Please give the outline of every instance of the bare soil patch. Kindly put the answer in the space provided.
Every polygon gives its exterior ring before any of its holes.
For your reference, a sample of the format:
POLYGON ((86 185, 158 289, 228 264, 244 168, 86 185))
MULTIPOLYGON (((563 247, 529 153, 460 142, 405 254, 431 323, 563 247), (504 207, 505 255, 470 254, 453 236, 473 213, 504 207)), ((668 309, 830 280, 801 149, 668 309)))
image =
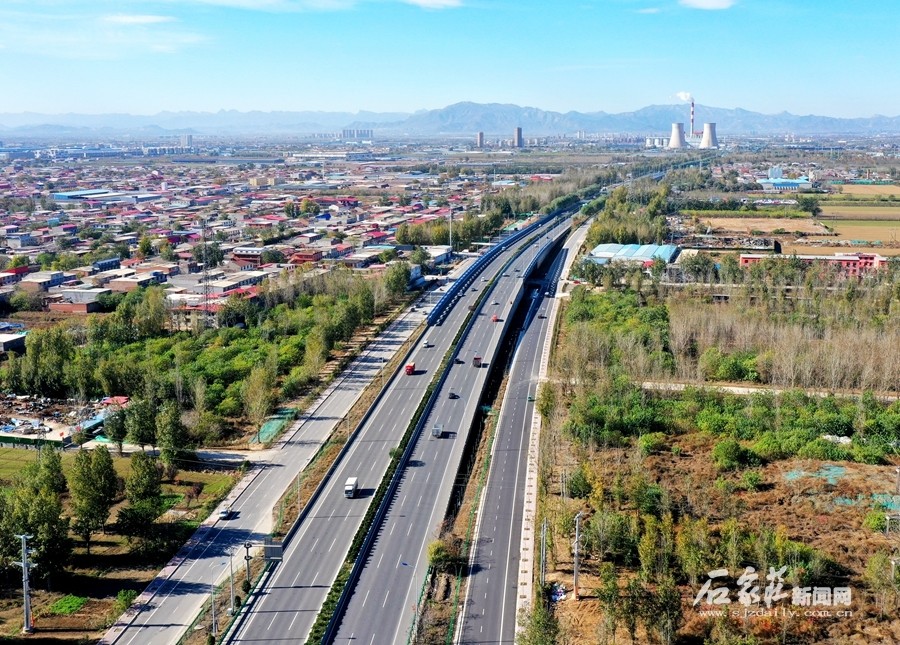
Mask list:
POLYGON ((810 219, 780 218, 719 218, 703 219, 704 225, 711 227, 715 233, 735 233, 750 235, 752 231, 759 231, 769 234, 777 230, 781 230, 793 233, 827 235, 827 230, 820 224, 814 220, 810 219))

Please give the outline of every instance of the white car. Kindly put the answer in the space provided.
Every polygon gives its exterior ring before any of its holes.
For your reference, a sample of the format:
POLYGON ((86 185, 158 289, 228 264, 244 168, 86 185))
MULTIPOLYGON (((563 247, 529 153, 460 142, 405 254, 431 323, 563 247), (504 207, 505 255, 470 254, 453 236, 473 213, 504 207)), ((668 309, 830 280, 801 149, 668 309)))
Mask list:
POLYGON ((230 507, 226 507, 219 511, 218 516, 218 520, 226 520, 230 518, 232 512, 230 507))

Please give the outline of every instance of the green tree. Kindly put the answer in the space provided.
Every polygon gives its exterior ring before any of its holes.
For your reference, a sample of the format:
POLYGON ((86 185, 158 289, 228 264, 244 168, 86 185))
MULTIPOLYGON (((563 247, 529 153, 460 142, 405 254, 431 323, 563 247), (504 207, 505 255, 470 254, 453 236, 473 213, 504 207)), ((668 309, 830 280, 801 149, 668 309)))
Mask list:
POLYGON ((598 596, 603 613, 602 632, 602 642, 608 642, 609 638, 615 643, 616 626, 621 616, 621 598, 615 569, 611 563, 606 562, 601 565, 600 577, 602 586, 598 589, 598 596))
POLYGON ((560 633, 559 623, 547 605, 545 599, 539 599, 529 611, 519 614, 518 623, 521 629, 516 638, 517 645, 553 645, 557 643, 560 633))
POLYGON ((242 394, 245 414, 254 426, 259 430, 272 409, 274 401, 274 394, 273 390, 275 375, 270 364, 259 364, 253 368, 244 383, 242 394))
POLYGON ((62 464, 61 453, 54 448, 52 444, 47 443, 40 447, 39 458, 39 486, 47 489, 58 495, 64 494, 67 490, 67 485, 65 477, 62 470, 62 464))
POLYGON ((887 553, 879 551, 868 559, 863 576, 869 587, 875 595, 880 614, 883 618, 888 597, 897 595, 898 585, 900 579, 895 572, 894 580, 890 577, 894 569, 887 553))
POLYGON ((644 613, 643 607, 647 604, 647 594, 643 586, 637 577, 632 577, 628 582, 625 592, 621 594, 620 605, 620 612, 624 621, 632 643, 634 643, 635 639, 638 621, 638 617, 644 613))
POLYGON ((409 283, 411 273, 409 264, 405 262, 398 262, 389 266, 385 272, 384 277, 384 285, 390 295, 397 296, 404 294, 409 283))
POLYGON ((138 245, 138 252, 141 258, 146 258, 150 257, 153 253, 153 249, 152 238, 146 235, 142 235, 140 239, 138 245))
POLYGON ((126 435, 129 441, 142 447, 148 446, 155 446, 157 442, 156 435, 155 412, 152 402, 146 399, 132 399, 125 411, 125 421, 126 435))
POLYGON ((142 502, 160 503, 162 491, 161 484, 161 469, 157 460, 150 454, 143 452, 136 452, 130 457, 131 472, 126 482, 125 490, 126 498, 132 506, 142 502))
POLYGON ((103 446, 94 451, 79 450, 76 454, 70 477, 70 486, 75 518, 72 529, 85 543, 87 553, 90 554, 90 543, 92 534, 103 529, 109 516, 117 486, 116 477, 109 452, 103 446))
POLYGON ((799 210, 810 213, 811 217, 816 217, 821 214, 822 210, 819 201, 816 197, 808 196, 801 196, 803 195, 797 197, 797 201, 799 210))
POLYGON ((181 420, 180 410, 176 401, 166 401, 160 407, 156 420, 156 432, 157 442, 160 449, 160 460, 166 467, 170 478, 174 476, 175 470, 183 465, 189 455, 186 449, 188 440, 186 429, 181 420))
POLYGON ((683 610, 681 604, 681 594, 671 577, 665 577, 658 586, 651 598, 651 603, 653 619, 652 624, 656 630, 662 643, 669 645, 674 642, 675 636, 683 621, 683 610))
POLYGON ((304 198, 301 202, 300 209, 301 213, 305 215, 318 215, 321 209, 318 203, 313 200, 308 198, 304 198))
POLYGON ((686 276, 691 280, 701 282, 710 282, 714 280, 715 274, 715 265, 712 259, 709 255, 702 253, 695 253, 697 254, 684 258, 681 262, 681 267, 686 276))
POLYGON ((430 261, 430 256, 427 251, 421 247, 416 247, 412 252, 409 259, 410 263, 416 265, 424 265, 430 261))
POLYGON ((168 315, 164 292, 161 287, 152 287, 144 290, 142 299, 134 309, 133 325, 136 329, 138 338, 152 338, 158 336, 164 331, 168 315))
POLYGON ((41 485, 39 468, 36 463, 34 468, 27 468, 21 473, 14 486, 0 506, 0 550, 7 561, 18 554, 18 541, 11 538, 18 534, 31 534, 33 538, 30 543, 35 564, 35 575, 49 579, 63 570, 71 554, 71 541, 68 536, 69 530, 69 519, 63 515, 63 508, 59 495, 46 486, 41 485))
POLYGON ((202 243, 198 244, 193 248, 192 253, 195 262, 203 263, 205 257, 209 267, 217 267, 224 261, 224 253, 221 249, 218 243, 212 243, 202 243))
POLYGON ((104 418, 104 434, 108 439, 116 444, 119 456, 123 455, 123 444, 128 434, 128 429, 126 425, 126 416, 125 411, 121 408, 116 408, 104 418))
POLYGON ((280 251, 273 249, 265 249, 260 256, 260 264, 282 264, 286 262, 285 255, 280 251))
POLYGON ((709 529, 706 518, 695 520, 686 517, 680 524, 680 529, 676 539, 676 554, 683 570, 691 585, 696 585, 698 578, 703 572, 708 570, 710 551, 709 529))

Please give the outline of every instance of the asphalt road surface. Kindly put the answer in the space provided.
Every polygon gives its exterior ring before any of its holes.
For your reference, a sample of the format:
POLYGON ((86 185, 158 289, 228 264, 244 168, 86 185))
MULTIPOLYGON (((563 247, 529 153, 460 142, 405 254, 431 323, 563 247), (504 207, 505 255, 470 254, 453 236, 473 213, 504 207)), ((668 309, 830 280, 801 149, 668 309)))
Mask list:
MULTIPOLYGON (((397 446, 424 393, 468 312, 468 305, 474 302, 489 283, 476 280, 447 315, 443 325, 429 328, 425 335, 431 347, 425 348, 419 343, 412 357, 416 364, 416 374, 408 376, 401 371, 390 383, 387 392, 364 425, 285 549, 283 560, 275 569, 229 642, 246 644, 257 643, 297 643, 305 641, 320 609, 337 575, 374 494, 386 471, 390 458, 389 452, 397 446), (360 493, 355 499, 346 499, 342 490, 347 477, 359 477, 360 493)), ((485 274, 499 271, 502 260, 498 259, 486 268, 485 274)))
MULTIPOLYGON (((546 344, 551 342, 550 311, 553 300, 540 296, 526 318, 525 330, 516 348, 494 440, 488 478, 482 495, 470 558, 465 599, 455 638, 457 644, 515 643, 519 594, 529 593, 530 588, 519 588, 521 563, 520 555, 529 441, 533 425, 534 403, 529 397, 536 399, 540 376, 540 362, 546 344)), ((569 239, 547 272, 548 284, 556 285, 566 265, 571 265, 586 230, 580 230, 578 234, 569 239)), ((553 286, 548 286, 541 293, 553 294, 553 286)))
MULTIPOLYGON (((361 644, 406 643, 413 625, 428 567, 427 547, 437 536, 445 516, 464 447, 466 433, 471 425, 488 373, 485 364, 481 369, 473 367, 472 358, 480 354, 486 361, 494 360, 502 338, 505 324, 523 293, 522 271, 550 240, 542 238, 537 247, 525 251, 499 277, 479 316, 459 348, 460 363, 451 365, 450 372, 426 421, 425 429, 416 446, 375 542, 340 624, 335 642, 361 644), (435 422, 443 424, 445 433, 441 438, 433 437, 429 431, 435 422), (494 314, 498 316, 498 322, 491 322, 494 314)), ((567 225, 559 229, 560 233, 568 231, 567 225)))

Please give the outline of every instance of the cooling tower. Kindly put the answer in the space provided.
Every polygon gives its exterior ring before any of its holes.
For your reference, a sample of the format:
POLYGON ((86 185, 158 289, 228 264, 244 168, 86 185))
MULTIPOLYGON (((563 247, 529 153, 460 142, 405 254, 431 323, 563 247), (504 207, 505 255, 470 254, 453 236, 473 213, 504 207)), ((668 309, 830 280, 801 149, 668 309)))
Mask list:
POLYGON ((668 147, 671 149, 678 149, 686 147, 684 128, 684 123, 673 123, 672 125, 671 134, 668 147))
POLYGON ((705 123, 703 127, 703 135, 699 147, 702 149, 718 148, 719 145, 717 140, 716 131, 716 123, 705 123))

